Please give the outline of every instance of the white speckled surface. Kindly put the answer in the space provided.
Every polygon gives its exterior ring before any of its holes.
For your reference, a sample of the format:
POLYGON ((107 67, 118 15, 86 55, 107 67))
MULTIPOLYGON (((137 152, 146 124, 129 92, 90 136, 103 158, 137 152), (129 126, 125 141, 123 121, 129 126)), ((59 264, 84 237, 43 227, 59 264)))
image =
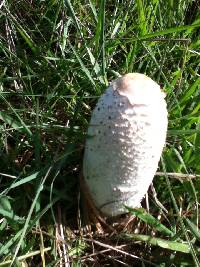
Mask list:
POLYGON ((124 205, 135 207, 139 206, 141 201, 147 190, 155 174, 165 141, 167 128, 167 115, 166 104, 164 98, 164 93, 160 92, 160 87, 152 80, 143 74, 128 74, 114 81, 100 98, 93 112, 88 130, 88 136, 86 143, 83 166, 83 172, 86 184, 87 184, 96 207, 102 211, 106 216, 115 216, 126 212, 124 205))

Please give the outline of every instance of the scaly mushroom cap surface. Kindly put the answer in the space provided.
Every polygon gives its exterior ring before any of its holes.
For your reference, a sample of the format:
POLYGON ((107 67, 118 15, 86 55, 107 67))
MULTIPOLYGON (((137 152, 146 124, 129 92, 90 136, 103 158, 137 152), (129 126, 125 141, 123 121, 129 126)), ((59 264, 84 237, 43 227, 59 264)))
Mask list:
POLYGON ((100 98, 92 114, 91 120, 89 125, 84 156, 83 167, 83 172, 84 178, 96 207, 108 216, 114 216, 128 212, 124 205, 134 208, 140 206, 140 203, 154 177, 166 138, 167 126, 167 114, 166 103, 164 99, 165 95, 160 89, 159 85, 147 76, 137 73, 129 73, 112 82, 105 92, 100 98))

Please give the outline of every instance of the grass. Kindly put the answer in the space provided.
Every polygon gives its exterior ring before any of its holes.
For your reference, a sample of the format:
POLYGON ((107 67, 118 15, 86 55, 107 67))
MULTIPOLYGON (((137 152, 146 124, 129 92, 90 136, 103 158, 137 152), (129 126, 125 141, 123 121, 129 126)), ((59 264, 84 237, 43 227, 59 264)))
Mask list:
POLYGON ((102 1, 87 0, 84 4, 79 1, 56 0, 46 1, 14 1, 6 0, 0 4, 0 135, 0 266, 69 266, 65 261, 72 266, 150 266, 199 266, 200 240, 199 222, 200 178, 187 178, 187 174, 200 174, 199 158, 200 148, 200 86, 199 61, 200 12, 197 1, 188 0, 178 1, 173 0, 131 1, 102 1), (158 170, 163 173, 153 180, 157 196, 149 191, 149 210, 129 210, 135 215, 138 234, 133 231, 121 232, 118 236, 100 235, 87 236, 81 228, 79 210, 78 179, 81 168, 85 137, 91 112, 98 98, 111 80, 128 72, 143 72, 158 82, 167 94, 169 117, 169 127, 167 141, 158 170), (184 178, 173 179, 165 173, 185 173, 184 178))

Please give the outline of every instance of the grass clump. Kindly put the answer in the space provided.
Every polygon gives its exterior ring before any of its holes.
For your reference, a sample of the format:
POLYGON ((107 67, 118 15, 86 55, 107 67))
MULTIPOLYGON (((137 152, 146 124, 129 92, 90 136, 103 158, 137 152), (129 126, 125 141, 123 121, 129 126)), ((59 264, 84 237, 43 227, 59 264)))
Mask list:
POLYGON ((162 0, 146 1, 105 1, 66 1, 59 0, 49 1, 7 1, 0 3, 0 99, 1 103, 0 118, 0 156, 0 266, 21 266, 25 263, 29 266, 69 266, 68 261, 73 266, 83 266, 111 264, 131 266, 149 265, 170 266, 199 266, 199 204, 200 181, 198 177, 194 179, 169 179, 167 173, 200 174, 199 155, 200 140, 199 123, 200 96, 199 57, 199 41, 200 13, 197 1, 166 1, 162 0), (115 238, 95 236, 91 239, 73 231, 69 224, 79 223, 77 212, 79 208, 78 193, 78 177, 80 172, 86 131, 91 112, 100 94, 104 91, 110 80, 128 72, 143 72, 158 82, 166 92, 169 112, 169 128, 167 142, 160 166, 160 171, 166 173, 153 180, 159 202, 155 202, 155 197, 150 192, 150 212, 132 212, 138 217, 136 223, 140 225, 140 236, 132 232, 121 236, 118 245, 115 238))

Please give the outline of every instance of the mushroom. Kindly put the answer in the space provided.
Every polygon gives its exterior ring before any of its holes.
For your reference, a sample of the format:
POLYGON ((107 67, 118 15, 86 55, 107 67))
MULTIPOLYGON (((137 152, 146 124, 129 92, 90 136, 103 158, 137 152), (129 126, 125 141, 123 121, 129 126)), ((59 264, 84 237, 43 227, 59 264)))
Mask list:
POLYGON ((160 86, 150 78, 143 74, 137 73, 129 73, 113 81, 100 98, 92 114, 88 130, 83 163, 83 174, 84 180, 95 206, 99 210, 106 216, 116 216, 127 212, 126 206, 135 208, 140 206, 141 201, 148 189, 154 177, 165 142, 167 129, 167 112, 165 99, 165 94, 160 90, 160 86))

